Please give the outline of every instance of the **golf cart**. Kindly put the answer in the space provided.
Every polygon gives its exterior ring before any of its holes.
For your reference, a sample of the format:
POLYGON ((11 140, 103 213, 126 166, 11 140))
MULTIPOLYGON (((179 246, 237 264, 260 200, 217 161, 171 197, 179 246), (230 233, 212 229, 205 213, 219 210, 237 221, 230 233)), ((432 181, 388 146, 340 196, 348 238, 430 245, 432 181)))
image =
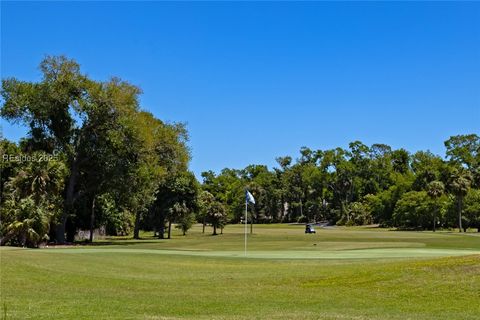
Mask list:
POLYGON ((316 232, 312 225, 308 224, 307 224, 305 229, 305 233, 308 234, 316 233, 316 232))

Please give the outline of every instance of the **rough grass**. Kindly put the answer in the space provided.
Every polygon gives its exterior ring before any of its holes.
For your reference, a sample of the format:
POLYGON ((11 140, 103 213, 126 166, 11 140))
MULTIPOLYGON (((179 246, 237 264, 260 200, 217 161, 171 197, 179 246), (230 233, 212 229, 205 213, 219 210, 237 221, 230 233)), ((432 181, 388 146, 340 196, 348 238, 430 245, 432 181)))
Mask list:
MULTIPOLYGON (((144 233, 144 240, 136 241, 118 238, 98 242, 93 246, 63 249, 40 249, 34 250, 5 248, 1 250, 1 316, 10 319, 477 319, 480 312, 480 255, 430 258, 413 257, 365 259, 304 259, 300 256, 294 259, 253 257, 191 255, 191 252, 243 252, 243 229, 239 226, 228 226, 224 234, 216 237, 201 234, 201 227, 197 226, 185 237, 175 234, 172 240, 155 240, 144 233)), ((316 235, 304 235, 301 226, 275 226, 255 226, 254 235, 249 238, 250 253, 261 252, 281 253, 301 251, 319 254, 348 252, 356 250, 361 254, 373 250, 407 250, 420 248, 424 250, 480 250, 480 237, 475 234, 461 235, 454 233, 400 232, 369 229, 318 229, 316 235)))

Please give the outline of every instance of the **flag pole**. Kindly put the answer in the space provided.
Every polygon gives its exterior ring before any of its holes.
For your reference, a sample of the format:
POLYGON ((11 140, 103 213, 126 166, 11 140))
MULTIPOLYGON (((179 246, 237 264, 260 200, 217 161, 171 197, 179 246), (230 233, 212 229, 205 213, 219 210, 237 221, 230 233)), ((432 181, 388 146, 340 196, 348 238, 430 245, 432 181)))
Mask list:
POLYGON ((244 252, 245 258, 247 255, 247 219, 248 203, 248 199, 246 195, 245 200, 245 219, 244 236, 244 252))

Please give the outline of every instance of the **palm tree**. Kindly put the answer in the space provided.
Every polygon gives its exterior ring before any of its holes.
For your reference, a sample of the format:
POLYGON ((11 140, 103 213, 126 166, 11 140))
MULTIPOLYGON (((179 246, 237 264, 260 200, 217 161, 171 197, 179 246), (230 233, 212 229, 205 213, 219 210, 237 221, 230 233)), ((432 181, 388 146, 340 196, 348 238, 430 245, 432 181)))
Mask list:
POLYGON ((18 198, 25 198, 31 196, 37 205, 46 200, 47 196, 53 197, 59 195, 64 185, 63 183, 66 171, 65 166, 59 161, 52 160, 50 161, 45 161, 31 162, 19 171, 16 176, 11 179, 8 183, 9 187, 13 189, 14 196, 18 198))
MULTIPOLYGON (((18 239, 16 244, 31 246, 37 246, 39 242, 47 237, 49 223, 62 206, 61 197, 61 192, 63 188, 66 171, 64 164, 51 158, 49 161, 34 161, 27 163, 24 167, 20 169, 15 177, 11 178, 6 187, 10 192, 10 198, 7 203, 14 217, 14 221, 7 226, 7 233, 1 241, 3 244, 14 238, 18 239)), ((33 155, 40 157, 46 155, 38 153, 33 155)))
POLYGON ((435 207, 433 215, 433 232, 437 231, 436 230, 436 217, 437 215, 438 205, 436 202, 437 199, 443 195, 445 188, 444 184, 440 181, 433 181, 428 184, 427 189, 427 193, 431 199, 435 201, 435 207))
POLYGON ((32 246, 36 247, 43 240, 47 238, 49 220, 51 215, 41 206, 37 206, 31 196, 23 198, 16 203, 12 198, 5 203, 9 208, 15 217, 14 221, 7 226, 5 235, 0 241, 2 245, 10 241, 14 245, 27 246, 31 247, 32 246))
POLYGON ((462 212, 463 202, 464 198, 468 192, 471 184, 471 176, 469 172, 465 170, 458 170, 451 175, 450 185, 449 186, 452 192, 455 196, 457 201, 457 208, 459 223, 459 232, 462 232, 463 227, 462 226, 462 212))

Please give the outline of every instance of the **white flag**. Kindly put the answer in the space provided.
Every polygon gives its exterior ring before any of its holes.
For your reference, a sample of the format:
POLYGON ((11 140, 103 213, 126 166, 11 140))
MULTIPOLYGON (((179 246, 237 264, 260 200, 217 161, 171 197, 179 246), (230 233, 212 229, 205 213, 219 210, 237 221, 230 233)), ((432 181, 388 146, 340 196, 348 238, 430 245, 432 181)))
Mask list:
POLYGON ((252 194, 247 190, 246 191, 246 201, 251 203, 255 204, 255 200, 252 194))

